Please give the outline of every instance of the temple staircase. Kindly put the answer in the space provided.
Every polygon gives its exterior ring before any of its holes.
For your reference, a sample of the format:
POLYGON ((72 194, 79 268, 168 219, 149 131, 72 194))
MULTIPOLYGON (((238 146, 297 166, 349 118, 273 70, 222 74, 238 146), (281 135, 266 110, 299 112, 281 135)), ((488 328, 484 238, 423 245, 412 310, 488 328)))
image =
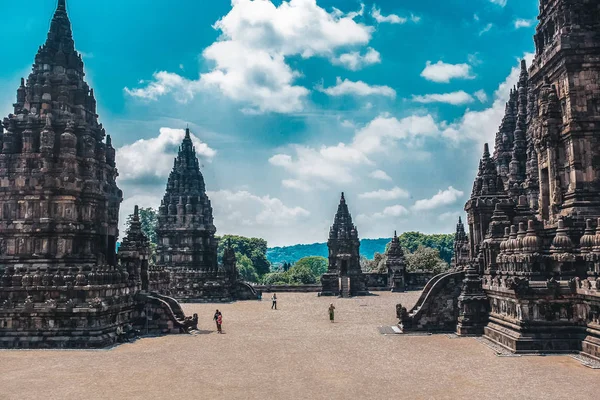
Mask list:
POLYGON ((350 297, 350 281, 349 277, 345 276, 343 276, 339 278, 339 285, 340 297, 350 297))

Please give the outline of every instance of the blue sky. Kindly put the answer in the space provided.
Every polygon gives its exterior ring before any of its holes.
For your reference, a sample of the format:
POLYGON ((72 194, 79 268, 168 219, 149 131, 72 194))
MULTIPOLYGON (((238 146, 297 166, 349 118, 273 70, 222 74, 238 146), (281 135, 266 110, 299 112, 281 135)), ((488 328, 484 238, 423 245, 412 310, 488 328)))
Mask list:
MULTIPOLYGON (((122 222, 135 205, 158 206, 175 153, 187 123, 193 132, 213 206, 218 233, 265 237, 271 246, 325 241, 342 190, 346 195, 361 237, 390 237, 393 231, 452 232, 470 192, 484 141, 492 142, 511 86, 516 83, 518 58, 531 58, 538 3, 534 0, 379 0, 375 2, 347 0, 224 0, 214 1, 180 0, 175 3, 164 0, 105 0, 98 2, 67 0, 77 49, 83 54, 87 80, 95 90, 100 118, 117 148, 118 183, 126 195, 121 210, 122 222)), ((0 26, 0 43, 3 53, 0 69, 0 112, 9 114, 21 76, 26 77, 38 46, 43 43, 55 5, 54 0, 36 0, 28 7, 2 0, 3 22, 0 26)))

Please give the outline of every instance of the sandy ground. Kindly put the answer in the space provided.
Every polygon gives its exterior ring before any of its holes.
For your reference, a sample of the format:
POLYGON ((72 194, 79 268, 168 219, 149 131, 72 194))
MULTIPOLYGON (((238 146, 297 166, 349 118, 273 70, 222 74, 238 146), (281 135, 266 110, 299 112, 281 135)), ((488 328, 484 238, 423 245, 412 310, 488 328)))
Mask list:
POLYGON ((0 399, 166 399, 177 398, 214 399, 382 399, 386 398, 437 399, 475 398, 480 399, 597 399, 596 384, 600 378, 600 371, 586 368, 568 356, 534 357, 497 357, 490 349, 471 338, 451 339, 444 335, 422 336, 381 335, 378 326, 395 324, 395 304, 399 301, 408 305, 417 300, 418 292, 400 294, 380 293, 376 296, 350 299, 319 298, 314 294, 279 294, 278 311, 271 311, 269 301, 226 304, 196 304, 184 306, 186 313, 199 312, 202 335, 175 335, 144 339, 108 350, 84 351, 0 351, 0 399), (224 335, 216 334, 211 317, 217 307, 223 312, 224 335), (336 323, 330 324, 326 310, 330 301, 336 305, 336 323))

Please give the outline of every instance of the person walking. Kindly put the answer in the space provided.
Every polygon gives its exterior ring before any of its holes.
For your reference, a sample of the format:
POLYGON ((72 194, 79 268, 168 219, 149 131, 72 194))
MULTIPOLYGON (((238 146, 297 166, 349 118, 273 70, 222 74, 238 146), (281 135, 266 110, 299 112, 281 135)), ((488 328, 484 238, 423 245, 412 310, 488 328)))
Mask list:
POLYGON ((335 322, 334 321, 334 312, 335 308, 333 304, 331 303, 328 310, 329 311, 329 315, 331 323, 335 322))
POLYGON ((217 309, 214 315, 213 320, 215 321, 218 333, 222 333, 221 327, 222 323, 222 316, 221 312, 217 309))
POLYGON ((277 310, 277 298, 276 293, 273 293, 272 298, 272 305, 271 309, 273 309, 277 310))

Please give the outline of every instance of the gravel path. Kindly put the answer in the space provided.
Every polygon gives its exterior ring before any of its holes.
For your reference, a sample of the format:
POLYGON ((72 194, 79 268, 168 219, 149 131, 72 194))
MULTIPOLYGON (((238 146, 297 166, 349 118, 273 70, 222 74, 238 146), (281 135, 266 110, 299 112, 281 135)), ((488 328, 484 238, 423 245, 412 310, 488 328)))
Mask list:
POLYGON ((91 351, 0 351, 0 399, 162 399, 181 398, 210 399, 380 399, 386 398, 437 399, 475 398, 480 399, 592 399, 600 371, 586 368, 568 356, 536 357, 497 357, 490 349, 471 338, 451 339, 444 335, 422 336, 381 335, 377 327, 395 324, 395 303, 410 305, 419 297, 417 292, 395 294, 384 292, 374 296, 350 299, 320 298, 313 294, 278 294, 278 311, 271 311, 267 293, 263 302, 241 302, 230 304, 190 304, 184 306, 186 313, 199 312, 202 335, 175 335, 144 339, 109 350, 91 351), (223 312, 224 335, 216 334, 211 317, 217 307, 223 312), (336 323, 328 322, 327 309, 331 301, 336 305, 336 323))

